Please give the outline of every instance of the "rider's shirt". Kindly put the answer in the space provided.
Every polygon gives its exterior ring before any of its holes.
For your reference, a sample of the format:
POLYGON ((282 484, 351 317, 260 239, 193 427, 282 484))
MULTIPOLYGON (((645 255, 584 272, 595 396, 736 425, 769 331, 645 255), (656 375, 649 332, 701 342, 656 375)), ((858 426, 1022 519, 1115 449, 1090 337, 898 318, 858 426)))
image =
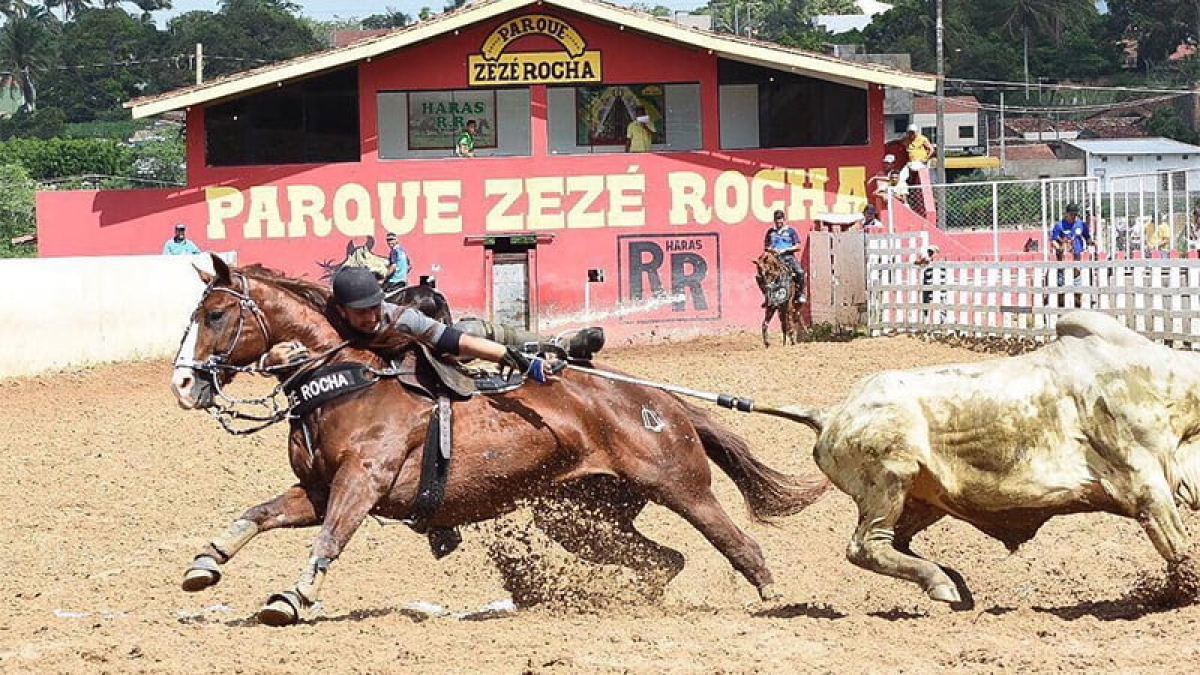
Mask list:
POLYGON ((386 280, 389 284, 403 283, 407 283, 407 278, 410 268, 410 263, 408 255, 401 245, 397 245, 389 252, 389 265, 395 265, 394 273, 386 280))
POLYGON ((786 226, 782 228, 771 227, 766 233, 764 240, 764 247, 777 251, 782 251, 799 245, 800 240, 797 232, 792 226, 786 226))
POLYGON ((413 308, 401 306, 384 301, 381 309, 383 326, 380 332, 392 329, 399 330, 444 353, 457 354, 459 340, 463 334, 456 329, 433 319, 413 308))

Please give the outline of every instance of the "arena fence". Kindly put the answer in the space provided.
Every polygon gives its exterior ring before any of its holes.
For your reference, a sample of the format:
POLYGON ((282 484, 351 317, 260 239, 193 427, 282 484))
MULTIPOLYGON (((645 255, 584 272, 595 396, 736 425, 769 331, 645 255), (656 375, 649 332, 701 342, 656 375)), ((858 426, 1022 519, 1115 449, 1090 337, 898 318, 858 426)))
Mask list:
MULTIPOLYGON (((1098 250, 1107 257, 1181 256, 1200 247, 1200 171, 1174 170, 1157 172, 1109 176, 1103 180, 1097 177, 1075 177, 1022 180, 970 181, 934 185, 934 192, 944 200, 945 228, 949 232, 990 231, 995 235, 1009 231, 1027 231, 1039 241, 1043 260, 1050 260, 1049 231, 1063 217, 1067 204, 1079 204, 1091 225, 1098 250)), ((996 236, 991 258, 995 260, 1020 251, 1000 249, 1000 238, 996 236)))
MULTIPOLYGON (((19 376, 109 362, 173 356, 203 288, 193 264, 212 269, 208 255, 198 256, 145 256, 14 259, 0 260, 0 317, 0 377, 19 376)), ((219 255, 232 264, 237 264, 234 252, 219 255)))
POLYGON ((1114 316, 1130 328, 1154 340, 1191 349, 1200 334, 1200 259, 1107 260, 1076 262, 935 262, 931 283, 922 284, 923 269, 912 262, 919 246, 904 253, 898 241, 894 249, 878 243, 868 255, 867 327, 873 335, 901 332, 951 332, 973 336, 1019 337, 1042 341, 1053 337, 1055 321, 1062 314, 1078 307, 1097 310, 1114 316))

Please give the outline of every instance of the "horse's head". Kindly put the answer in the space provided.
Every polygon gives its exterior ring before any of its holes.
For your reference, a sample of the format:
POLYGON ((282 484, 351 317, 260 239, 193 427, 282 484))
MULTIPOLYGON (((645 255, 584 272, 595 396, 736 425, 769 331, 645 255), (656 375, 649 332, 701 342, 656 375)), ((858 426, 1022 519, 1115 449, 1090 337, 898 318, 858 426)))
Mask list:
POLYGON ((766 306, 777 307, 787 302, 791 292, 792 282, 792 272, 776 252, 767 250, 760 254, 754 261, 756 269, 756 278, 763 292, 767 302, 766 306))
POLYGON ((252 295, 251 282, 245 274, 231 270, 226 263, 214 255, 212 259, 214 273, 197 270, 206 288, 192 316, 176 357, 171 386, 181 407, 188 409, 211 407, 216 387, 229 381, 238 367, 248 365, 269 349, 272 343, 271 327, 266 315, 252 295))

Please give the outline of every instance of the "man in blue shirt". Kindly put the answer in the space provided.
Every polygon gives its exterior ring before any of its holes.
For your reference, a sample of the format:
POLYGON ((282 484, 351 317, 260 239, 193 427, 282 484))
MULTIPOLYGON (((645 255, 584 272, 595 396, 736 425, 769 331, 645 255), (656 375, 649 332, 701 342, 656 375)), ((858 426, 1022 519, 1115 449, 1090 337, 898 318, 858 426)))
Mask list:
POLYGON ((804 271, 795 254, 800 250, 800 240, 797 231, 792 227, 786 224, 784 212, 780 210, 775 210, 773 216, 773 226, 766 231, 764 238, 764 250, 775 252, 779 257, 791 270, 799 291, 799 301, 804 303, 804 271))
POLYGON ((407 277, 410 270, 410 260, 405 250, 398 242, 397 234, 389 232, 385 238, 390 250, 388 265, 383 286, 384 293, 391 293, 407 286, 407 277))
POLYGON ((1066 213, 1063 219, 1055 224, 1050 235, 1051 243, 1054 249, 1056 260, 1063 261, 1066 250, 1070 250, 1075 261, 1081 260, 1082 254, 1086 248, 1092 245, 1092 240, 1087 222, 1080 217, 1079 208, 1077 204, 1069 204, 1066 208, 1066 213))
POLYGON ((196 244, 186 237, 186 227, 182 222, 175 225, 175 235, 165 243, 162 251, 163 255, 190 255, 199 254, 202 252, 196 244))
MULTIPOLYGON (((1064 261, 1065 253, 1069 250, 1074 261, 1080 261, 1085 249, 1093 245, 1088 224, 1080 215, 1079 206, 1073 203, 1067 206, 1064 218, 1053 226, 1050 237, 1056 261, 1064 261)), ((1082 270, 1076 266, 1073 270, 1073 285, 1082 286, 1082 270)), ((1065 284, 1064 271, 1060 268, 1057 272, 1057 280, 1059 287, 1065 284)), ((1075 293, 1075 308, 1081 307, 1082 293, 1075 293)), ((1064 306, 1064 298, 1061 294, 1059 298, 1059 307, 1064 306)))

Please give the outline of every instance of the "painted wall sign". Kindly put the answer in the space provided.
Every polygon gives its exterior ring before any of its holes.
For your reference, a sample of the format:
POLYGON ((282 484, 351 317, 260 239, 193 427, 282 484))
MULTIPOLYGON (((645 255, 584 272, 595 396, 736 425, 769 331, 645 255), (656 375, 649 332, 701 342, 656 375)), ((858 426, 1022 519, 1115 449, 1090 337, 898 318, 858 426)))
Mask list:
POLYGON ((716 320, 721 318, 720 267, 719 236, 715 233, 688 234, 626 235, 617 237, 619 276, 618 301, 624 307, 641 307, 642 311, 629 315, 625 321, 639 323, 670 321, 716 320))
POLYGON ((602 74, 600 51, 586 50, 586 42, 576 29, 560 18, 541 14, 535 14, 513 19, 500 25, 486 37, 479 53, 468 55, 468 82, 470 86, 486 86, 600 82, 602 74), (506 52, 507 48, 514 42, 526 36, 544 36, 552 39, 562 46, 562 51, 506 52))

